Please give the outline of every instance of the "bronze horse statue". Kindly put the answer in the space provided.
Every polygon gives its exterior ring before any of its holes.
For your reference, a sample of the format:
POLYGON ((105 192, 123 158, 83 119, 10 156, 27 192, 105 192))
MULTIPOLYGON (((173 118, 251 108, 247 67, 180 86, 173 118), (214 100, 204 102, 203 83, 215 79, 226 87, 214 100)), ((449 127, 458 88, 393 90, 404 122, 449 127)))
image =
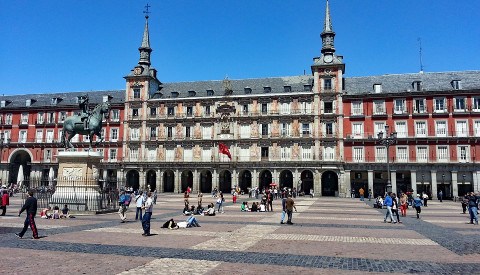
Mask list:
POLYGON ((89 137, 89 150, 93 152, 92 145, 92 139, 95 134, 100 139, 96 142, 96 146, 105 139, 101 135, 102 124, 102 120, 104 116, 107 120, 109 117, 110 109, 111 107, 109 103, 105 102, 97 105, 90 113, 88 117, 87 123, 84 122, 81 115, 73 115, 66 118, 63 124, 63 129, 62 133, 61 142, 65 148, 75 149, 72 143, 71 144, 71 139, 77 134, 85 135, 89 137), (69 135, 67 140, 66 133, 70 134, 69 135), (85 124, 87 126, 85 129, 85 124))

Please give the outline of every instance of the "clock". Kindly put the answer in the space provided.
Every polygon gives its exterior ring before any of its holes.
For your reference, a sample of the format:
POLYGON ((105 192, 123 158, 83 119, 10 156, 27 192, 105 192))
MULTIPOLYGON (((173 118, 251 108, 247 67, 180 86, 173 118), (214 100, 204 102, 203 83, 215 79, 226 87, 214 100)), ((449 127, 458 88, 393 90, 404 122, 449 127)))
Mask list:
POLYGON ((331 55, 325 55, 324 58, 324 62, 329 63, 333 61, 333 56, 331 55))

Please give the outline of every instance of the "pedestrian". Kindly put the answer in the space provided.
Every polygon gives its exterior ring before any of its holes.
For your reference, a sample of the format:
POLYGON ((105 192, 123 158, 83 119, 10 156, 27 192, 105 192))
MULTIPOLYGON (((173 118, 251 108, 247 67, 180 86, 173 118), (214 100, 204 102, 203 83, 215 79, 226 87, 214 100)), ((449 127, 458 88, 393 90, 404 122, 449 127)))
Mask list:
POLYGON ((391 222, 396 223, 396 221, 394 217, 393 216, 392 210, 393 202, 391 195, 391 192, 388 192, 382 205, 387 207, 386 215, 384 219, 384 223, 386 223, 386 220, 389 216, 391 220, 391 222))
POLYGON ((354 199, 355 197, 355 190, 353 187, 351 190, 351 198, 354 199))
POLYGON ((371 201, 373 193, 372 195, 372 192, 370 188, 368 191, 368 197, 369 201, 371 201))
POLYGON ((184 193, 184 202, 185 208, 187 208, 188 210, 189 206, 189 193, 190 192, 186 191, 184 193))
POLYGON ((119 202, 119 209, 118 213, 120 217, 122 223, 124 223, 126 221, 127 215, 126 217, 127 207, 127 196, 124 190, 120 193, 119 202))
POLYGON ((310 197, 313 198, 314 196, 314 191, 312 187, 310 190, 310 197))
POLYGON ((0 198, 1 202, 0 204, 2 211, 2 212, 0 215, 1 216, 5 216, 6 212, 7 205, 8 207, 9 205, 9 199, 8 190, 3 187, 7 187, 6 186, 2 186, 2 189, 0 193, 0 198))
POLYGON ((232 196, 233 203, 236 203, 237 198, 237 194, 238 195, 236 190, 234 190, 232 196))
POLYGON ((136 213, 135 220, 136 222, 139 218, 141 222, 142 220, 142 211, 144 204, 145 200, 142 191, 140 191, 138 195, 135 197, 136 205, 136 213))
POLYGON ((467 214, 466 213, 468 202, 468 194, 465 194, 462 198, 461 204, 462 206, 463 214, 467 214))
POLYGON ((280 224, 284 224, 284 219, 287 212, 286 205, 287 198, 282 198, 282 208, 283 210, 280 224))
POLYGON ((153 201, 151 197, 151 193, 149 192, 147 192, 146 199, 144 206, 141 208, 146 210, 142 220, 142 227, 144 231, 145 232, 141 235, 144 236, 151 236, 150 231, 150 223, 151 217, 153 210, 153 201))
POLYGON ((413 202, 413 206, 415 207, 417 214, 417 219, 418 219, 421 217, 419 216, 421 212, 422 201, 419 194, 417 194, 417 195, 413 202))
POLYGON ((154 192, 154 198, 153 203, 156 204, 156 202, 158 194, 157 193, 157 189, 155 189, 154 192))
POLYGON ((401 211, 402 217, 405 217, 406 215, 406 211, 408 204, 408 199, 406 194, 404 193, 402 193, 400 200, 401 211))
POLYGON ((397 198, 395 193, 393 193, 392 196, 392 214, 395 215, 396 215, 398 224, 399 223, 403 223, 400 220, 398 210, 399 203, 399 199, 397 198))
POLYGON ((427 194, 424 192, 423 192, 422 196, 423 200, 423 204, 426 208, 428 206, 427 202, 429 198, 427 194))
POLYGON ((292 198, 292 195, 290 194, 288 194, 286 201, 286 206, 288 219, 287 220, 287 224, 292 225, 292 219, 293 209, 295 209, 295 213, 297 211, 296 206, 292 198))
POLYGON ((203 194, 199 191, 198 190, 197 201, 197 205, 201 205, 202 203, 203 198, 203 194))
POLYGON ((25 218, 24 226, 23 230, 19 233, 15 233, 16 237, 22 238, 26 232, 29 226, 32 230, 34 239, 39 239, 38 233, 34 218, 37 212, 37 200, 33 195, 33 191, 29 190, 26 195, 27 197, 25 203, 21 209, 18 214, 19 217, 23 211, 26 211, 27 215, 26 220, 25 218))
POLYGON ((468 195, 468 208, 470 216, 470 224, 474 224, 473 221, 475 218, 475 224, 478 225, 478 198, 479 197, 475 196, 474 192, 472 192, 471 192, 469 197, 468 195))
POLYGON ((360 199, 362 201, 364 201, 364 189, 362 188, 359 189, 360 199))
POLYGON ((440 201, 441 203, 443 199, 443 192, 441 189, 438 194, 438 197, 440 201))
POLYGON ((223 193, 224 192, 220 191, 218 197, 217 201, 218 207, 218 211, 216 212, 219 212, 224 213, 223 202, 224 202, 223 193))
POLYGON ((269 211, 273 212, 273 196, 272 192, 268 192, 267 195, 267 211, 269 211))
POLYGON ((274 192, 275 199, 278 199, 278 189, 276 188, 275 187, 274 192))

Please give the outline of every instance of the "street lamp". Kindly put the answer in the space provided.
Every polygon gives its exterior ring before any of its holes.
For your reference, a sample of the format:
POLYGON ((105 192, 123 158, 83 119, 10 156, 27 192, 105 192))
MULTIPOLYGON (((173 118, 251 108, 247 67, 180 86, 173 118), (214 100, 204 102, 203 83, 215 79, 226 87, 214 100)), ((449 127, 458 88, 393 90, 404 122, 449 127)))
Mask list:
POLYGON ((387 154, 387 182, 386 191, 388 192, 392 192, 391 177, 390 173, 389 154, 389 147, 392 145, 396 143, 397 137, 397 133, 395 132, 391 132, 389 137, 388 133, 389 127, 387 124, 385 127, 385 137, 383 137, 383 132, 378 133, 378 139, 380 143, 386 147, 387 154))
POLYGON ((422 192, 425 192, 426 194, 424 182, 425 175, 422 173, 421 177, 422 179, 421 184, 422 182, 422 192))

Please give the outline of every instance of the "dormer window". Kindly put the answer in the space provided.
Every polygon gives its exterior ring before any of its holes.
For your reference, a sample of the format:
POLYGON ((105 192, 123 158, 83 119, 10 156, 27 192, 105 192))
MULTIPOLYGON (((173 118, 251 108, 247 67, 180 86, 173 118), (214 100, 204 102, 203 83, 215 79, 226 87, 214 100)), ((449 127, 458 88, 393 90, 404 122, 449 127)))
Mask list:
POLYGON ((462 89, 461 85, 461 81, 459 80, 453 80, 452 79, 451 84, 454 90, 458 90, 462 89))
POLYGON ((6 104, 6 102, 7 101, 3 100, 0 102, 0 106, 1 108, 5 108, 6 104))
POLYGON ((284 86, 284 92, 291 92, 291 86, 284 86))
POLYGON ((304 85, 304 91, 308 92, 312 90, 312 86, 310 85, 304 85))
POLYGON ((195 97, 196 96, 196 92, 194 91, 189 91, 188 94, 189 97, 195 97))
POLYGON ((171 94, 172 98, 177 98, 179 95, 179 93, 177 92, 172 92, 171 94))
POLYGON ((52 98, 51 101, 51 105, 57 105, 57 98, 52 98))
POLYGON ((214 95, 214 91, 212 90, 207 90, 207 96, 213 96, 214 95))
POLYGON ((421 91, 422 89, 422 82, 420 81, 415 81, 412 83, 412 87, 414 91, 421 91))
POLYGON ((264 87, 264 92, 266 93, 270 93, 271 91, 271 87, 264 87))
POLYGON ((139 99, 140 97, 140 89, 139 88, 135 88, 134 91, 134 97, 135 99, 139 99))
POLYGON ((26 101, 26 105, 27 107, 31 106, 32 102, 32 100, 31 99, 27 99, 26 101))
POLYGON ((102 102, 109 102, 112 98, 113 97, 109 95, 105 95, 104 97, 103 95, 102 102))
POLYGON ((245 95, 246 94, 251 94, 252 90, 253 89, 246 87, 248 88, 244 88, 245 95))
POLYGON ((374 92, 377 93, 381 93, 382 91, 382 85, 379 83, 377 83, 373 85, 374 92))
POLYGON ((332 88, 332 80, 330 79, 324 79, 324 90, 331 90, 332 88))

